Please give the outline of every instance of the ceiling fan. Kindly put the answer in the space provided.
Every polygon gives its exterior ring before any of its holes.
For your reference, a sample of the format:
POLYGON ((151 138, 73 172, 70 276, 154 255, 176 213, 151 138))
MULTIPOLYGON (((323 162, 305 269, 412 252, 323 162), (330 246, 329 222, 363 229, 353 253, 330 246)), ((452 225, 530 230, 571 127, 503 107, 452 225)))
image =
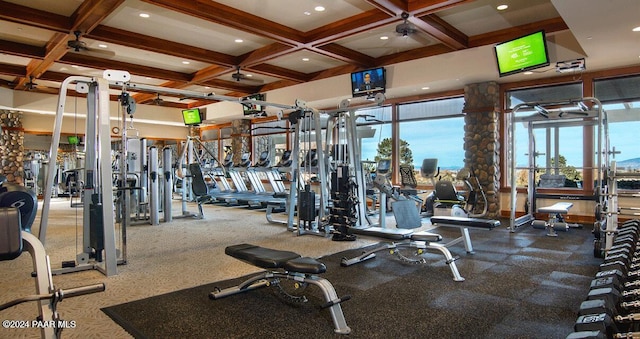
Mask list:
POLYGON ((231 75, 231 76, 234 80, 238 82, 242 81, 250 83, 258 84, 262 84, 264 80, 256 79, 252 78, 251 76, 243 73, 241 73, 241 68, 240 66, 236 66, 236 72, 231 75))
POLYGON ((29 76, 29 81, 23 85, 27 91, 29 91, 33 90, 37 88, 38 84, 33 81, 33 77, 31 76, 29 76))
POLYGON ((81 31, 74 31, 75 39, 73 40, 68 40, 67 47, 72 51, 77 53, 92 54, 98 56, 107 57, 111 57, 115 56, 115 52, 107 50, 89 48, 85 42, 80 40, 80 37, 82 33, 81 31))
POLYGON ((408 19, 410 15, 406 12, 401 13, 401 18, 404 20, 403 23, 397 25, 395 29, 396 33, 404 37, 407 37, 412 34, 416 32, 417 30, 413 24, 409 23, 408 19))
POLYGON ((157 93, 157 97, 156 98, 152 100, 153 104, 158 105, 162 105, 164 102, 165 101, 161 98, 159 93, 157 93))

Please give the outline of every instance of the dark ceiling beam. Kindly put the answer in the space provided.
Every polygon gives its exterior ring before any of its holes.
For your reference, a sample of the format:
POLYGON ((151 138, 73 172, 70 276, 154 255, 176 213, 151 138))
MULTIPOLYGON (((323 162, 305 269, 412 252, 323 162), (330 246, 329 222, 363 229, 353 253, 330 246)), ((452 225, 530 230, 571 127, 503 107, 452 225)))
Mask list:
POLYGON ((55 31, 63 33, 71 32, 72 24, 66 16, 35 9, 28 7, 11 3, 4 1, 0 1, 0 19, 13 22, 55 31))
POLYGON ((13 65, 0 63, 0 74, 4 75, 13 76, 19 76, 25 74, 26 70, 26 66, 13 65))
POLYGON ((197 61, 222 65, 231 66, 235 64, 235 57, 230 55, 209 50, 166 40, 160 38, 144 35, 115 28, 102 25, 100 25, 85 36, 89 38, 115 44, 178 57, 197 61))
POLYGON ((84 0, 71 16, 70 19, 73 24, 71 29, 75 31, 78 30, 85 34, 91 32, 96 27, 121 4, 125 1, 123 0, 84 0))
POLYGON ((241 11, 231 7, 211 1, 207 0, 140 0, 148 3, 159 6, 181 13, 200 18, 215 23, 227 26, 235 29, 275 40, 282 43, 289 44, 293 46, 303 43, 303 33, 294 29, 249 13, 241 11))
POLYGON ((257 49, 250 52, 242 55, 236 58, 235 66, 246 67, 250 67, 254 65, 266 62, 280 56, 286 55, 298 50, 298 48, 296 48, 276 42, 257 49))
MULTIPOLYGON (((82 30, 87 32, 95 27, 125 0, 86 0, 76 9, 69 19, 71 31, 82 30)), ((67 42, 70 37, 70 32, 59 33, 58 31, 48 42, 45 47, 45 57, 41 60, 32 59, 27 68, 27 73, 24 77, 16 78, 16 89, 20 89, 27 88, 26 84, 33 78, 37 78, 68 52, 68 47, 67 42)))
POLYGON ((468 48, 468 37, 463 33, 436 15, 434 14, 428 14, 419 18, 410 16, 409 21, 419 29, 424 31, 436 39, 452 49, 457 50, 468 48))
POLYGON ((399 17, 402 12, 409 12, 409 8, 408 1, 410 0, 365 0, 366 2, 375 7, 379 10, 384 12, 390 16, 397 16, 399 17))
POLYGON ((567 25, 561 17, 557 17, 555 18, 549 19, 518 26, 510 28, 487 33, 469 37, 469 47, 472 48, 487 45, 491 45, 518 37, 542 29, 548 34, 567 30, 569 29, 567 25))
POLYGON ((449 47, 442 44, 437 44, 411 50, 411 53, 407 53, 403 52, 389 55, 378 58, 379 66, 383 66, 392 64, 414 60, 452 52, 454 51, 449 47))
POLYGON ((76 65, 98 69, 124 69, 134 75, 164 79, 172 81, 185 82, 189 82, 191 79, 191 75, 183 73, 156 68, 106 59, 75 53, 69 53, 59 60, 60 62, 72 65, 76 65))
POLYGON ((4 40, 0 40, 0 53, 28 58, 43 59, 45 56, 46 51, 44 47, 35 46, 4 40))
POLYGON ((314 47, 334 42, 341 39, 375 28, 397 21, 398 19, 378 10, 374 9, 325 25, 309 31, 305 35, 306 45, 314 47))
POLYGON ((319 54, 320 54, 348 63, 352 63, 364 67, 371 67, 375 62, 375 58, 371 57, 367 55, 345 47, 340 45, 336 43, 331 43, 312 49, 312 50, 319 54))
POLYGON ((276 77, 284 80, 288 80, 293 82, 300 83, 308 81, 309 78, 307 74, 269 64, 263 63, 265 64, 254 65, 250 70, 260 74, 276 77))
POLYGON ((407 12, 413 15, 418 17, 427 14, 434 13, 440 11, 466 3, 473 2, 477 0, 408 0, 408 8, 407 12))

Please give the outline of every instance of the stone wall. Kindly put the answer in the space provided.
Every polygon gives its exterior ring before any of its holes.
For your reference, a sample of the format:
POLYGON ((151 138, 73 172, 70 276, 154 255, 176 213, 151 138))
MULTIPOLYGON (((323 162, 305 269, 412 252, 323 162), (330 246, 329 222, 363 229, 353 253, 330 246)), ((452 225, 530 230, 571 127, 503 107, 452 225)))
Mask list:
POLYGON ((231 136, 232 142, 233 160, 234 164, 240 163, 241 158, 243 154, 250 151, 251 135, 250 136, 251 121, 247 119, 240 119, 232 121, 232 127, 231 136))
POLYGON ((465 167, 473 169, 487 197, 489 218, 498 218, 500 211, 499 195, 500 165, 499 114, 500 110, 499 87, 495 82, 473 84, 465 86, 465 105, 463 110, 465 114, 465 134, 464 138, 465 160, 465 167))
POLYGON ((22 126, 22 115, 20 112, 5 110, 0 110, 0 127, 1 131, 0 136, 0 160, 1 164, 0 173, 7 177, 7 181, 22 185, 24 181, 24 167, 23 163, 24 151, 24 132, 22 126))

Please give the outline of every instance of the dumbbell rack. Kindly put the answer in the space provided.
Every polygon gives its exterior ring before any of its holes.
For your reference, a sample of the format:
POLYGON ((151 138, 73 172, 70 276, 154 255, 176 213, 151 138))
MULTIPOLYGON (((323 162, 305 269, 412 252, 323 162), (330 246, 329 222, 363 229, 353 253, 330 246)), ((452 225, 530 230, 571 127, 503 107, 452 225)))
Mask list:
POLYGON ((640 246, 640 220, 630 220, 619 226, 614 238, 611 248, 607 251, 604 261, 595 277, 590 284, 590 290, 586 299, 581 305, 574 328, 575 332, 568 335, 566 339, 589 338, 640 338, 640 246))

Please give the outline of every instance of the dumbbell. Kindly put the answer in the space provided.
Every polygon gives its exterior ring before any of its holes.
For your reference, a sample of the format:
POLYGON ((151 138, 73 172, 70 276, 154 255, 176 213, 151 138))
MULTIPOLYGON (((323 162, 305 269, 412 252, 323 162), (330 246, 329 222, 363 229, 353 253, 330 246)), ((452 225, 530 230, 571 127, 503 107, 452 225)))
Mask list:
POLYGON ((568 335, 565 339, 602 339, 606 338, 621 339, 629 339, 640 338, 640 332, 611 333, 607 334, 600 331, 582 331, 580 332, 574 332, 568 335))

